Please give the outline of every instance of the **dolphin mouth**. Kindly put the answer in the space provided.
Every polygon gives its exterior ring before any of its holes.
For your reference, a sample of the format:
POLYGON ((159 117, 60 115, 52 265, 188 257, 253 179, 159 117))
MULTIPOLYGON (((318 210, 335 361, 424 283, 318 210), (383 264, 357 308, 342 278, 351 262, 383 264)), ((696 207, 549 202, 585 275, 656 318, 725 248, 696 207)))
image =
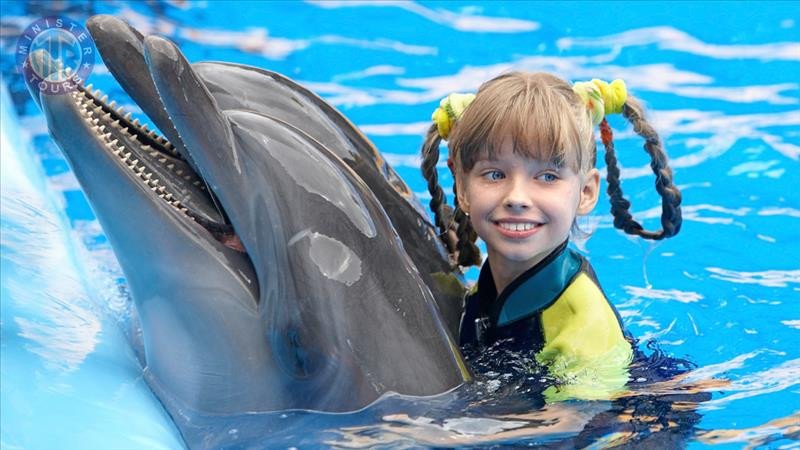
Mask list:
POLYGON ((140 121, 113 100, 108 102, 108 96, 88 85, 76 84, 76 90, 70 94, 88 129, 98 141, 102 143, 101 147, 117 158, 121 168, 135 175, 134 179, 148 188, 152 195, 173 208, 182 216, 197 223, 222 244, 241 253, 246 252, 227 215, 201 175, 196 172, 186 157, 166 138, 140 121))

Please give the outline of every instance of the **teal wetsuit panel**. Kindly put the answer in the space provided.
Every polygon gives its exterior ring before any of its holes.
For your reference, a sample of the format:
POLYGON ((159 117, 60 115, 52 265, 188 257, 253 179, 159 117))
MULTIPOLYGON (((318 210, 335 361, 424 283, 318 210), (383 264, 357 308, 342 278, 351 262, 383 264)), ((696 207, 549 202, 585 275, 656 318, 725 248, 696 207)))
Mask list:
POLYGON ((560 295, 580 269, 582 260, 579 255, 569 249, 562 252, 551 262, 529 277, 525 279, 511 291, 510 295, 506 298, 497 320, 497 326, 503 326, 540 311, 560 295))

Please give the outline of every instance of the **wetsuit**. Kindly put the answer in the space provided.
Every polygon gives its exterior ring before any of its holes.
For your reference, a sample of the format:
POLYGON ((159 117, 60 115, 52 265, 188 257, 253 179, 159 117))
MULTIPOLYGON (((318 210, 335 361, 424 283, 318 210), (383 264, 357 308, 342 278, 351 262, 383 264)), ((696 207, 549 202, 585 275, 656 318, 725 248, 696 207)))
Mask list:
POLYGON ((593 398, 603 397, 621 388, 627 380, 627 368, 632 356, 631 344, 625 335, 618 313, 605 296, 588 261, 564 242, 541 262, 518 277, 498 296, 488 260, 483 267, 476 285, 467 297, 460 327, 460 341, 462 345, 476 344, 487 345, 503 340, 502 347, 512 350, 531 350, 535 352, 537 361, 546 366, 552 375, 563 380, 580 381, 565 392, 560 389, 566 397, 593 398))

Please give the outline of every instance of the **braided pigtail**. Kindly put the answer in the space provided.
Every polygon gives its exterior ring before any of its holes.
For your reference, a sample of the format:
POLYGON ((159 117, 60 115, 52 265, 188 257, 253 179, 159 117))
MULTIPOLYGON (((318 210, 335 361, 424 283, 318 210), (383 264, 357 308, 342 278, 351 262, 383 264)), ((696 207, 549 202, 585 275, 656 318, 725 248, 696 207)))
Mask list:
MULTIPOLYGON (((439 231, 439 236, 445 244, 450 255, 457 255, 457 264, 464 266, 480 264, 480 251, 476 245, 477 235, 472 227, 468 216, 458 208, 458 200, 455 179, 453 189, 455 200, 455 211, 446 205, 446 198, 439 184, 436 166, 439 159, 439 147, 442 140, 446 140, 458 119, 474 98, 475 94, 463 94, 453 93, 442 99, 439 106, 432 115, 433 125, 428 129, 422 149, 422 172, 427 182, 429 191, 431 195, 430 207, 434 214, 435 224, 439 231)), ((447 161, 451 171, 455 170, 452 158, 447 161)))
POLYGON ((614 218, 614 226, 628 234, 637 235, 646 239, 658 240, 676 235, 680 229, 682 221, 680 206, 681 194, 672 181, 672 171, 668 165, 667 158, 656 131, 644 118, 643 109, 633 98, 629 98, 625 84, 621 79, 608 83, 601 80, 594 79, 588 82, 578 82, 573 85, 573 90, 584 103, 594 125, 600 125, 601 140, 606 150, 608 192, 612 206, 611 211, 614 218), (613 134, 605 116, 620 112, 633 126, 635 132, 645 139, 644 148, 650 156, 652 169, 656 177, 656 189, 662 199, 661 231, 645 231, 640 224, 634 220, 629 211, 630 203, 623 195, 620 182, 620 174, 613 141, 613 134))
POLYGON ((439 147, 441 140, 436 123, 429 128, 422 149, 422 159, 421 170, 423 175, 427 182, 428 191, 431 195, 429 206, 434 215, 434 222, 439 232, 439 236, 447 248, 448 253, 453 254, 456 250, 456 242, 449 232, 453 217, 452 209, 446 203, 446 197, 438 181, 437 165, 439 158, 439 147))
POLYGON ((477 266, 481 264, 481 251, 475 243, 478 237, 472 225, 468 215, 458 207, 458 203, 457 184, 454 182, 453 190, 456 207, 454 219, 457 226, 456 231, 457 240, 456 245, 456 249, 458 253, 458 259, 457 263, 462 266, 477 266))
POLYGON ((658 135, 654 128, 645 120, 641 106, 634 100, 629 97, 622 107, 622 114, 632 125, 636 134, 645 139, 644 149, 650 155, 651 161, 650 165, 656 177, 656 189, 662 199, 661 230, 655 231, 646 230, 631 216, 629 209, 631 204, 623 195, 620 182, 620 171, 618 167, 611 128, 604 118, 600 124, 601 138, 606 151, 605 158, 607 166, 608 193, 611 199, 611 211, 614 218, 614 226, 628 234, 637 235, 646 239, 659 240, 676 235, 679 231, 682 223, 682 219, 680 206, 681 200, 681 192, 673 183, 673 175, 658 135))

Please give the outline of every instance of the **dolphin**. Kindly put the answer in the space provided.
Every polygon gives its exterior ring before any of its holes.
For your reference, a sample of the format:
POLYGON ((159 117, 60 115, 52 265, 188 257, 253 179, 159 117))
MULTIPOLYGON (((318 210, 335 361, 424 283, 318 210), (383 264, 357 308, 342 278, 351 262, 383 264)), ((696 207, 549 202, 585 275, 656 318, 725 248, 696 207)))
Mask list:
MULTIPOLYGON (((457 336, 463 305, 464 294, 463 279, 453 270, 454 266, 426 213, 410 189, 383 158, 375 147, 347 118, 317 95, 287 77, 275 72, 255 67, 221 62, 201 62, 191 65, 221 110, 245 110, 272 116, 297 127, 327 147, 360 176, 380 202, 398 233, 406 250, 426 283, 432 290, 442 317, 451 333, 457 336)), ((124 21, 109 15, 97 15, 89 19, 87 26, 109 70, 155 124, 178 148, 184 147, 162 105, 144 61, 144 36, 124 21)), ((191 165, 191 156, 186 157, 191 165)))
MULTIPOLYGON (((236 90, 215 89, 207 68, 194 69, 173 43, 161 37, 143 36, 117 19, 100 17, 87 24, 111 71, 167 138, 147 129, 99 93, 82 86, 68 95, 33 94, 45 114, 51 135, 65 154, 121 264, 142 325, 146 379, 179 426, 194 415, 213 416, 299 409, 337 412, 359 410, 389 392, 426 397, 448 391, 471 379, 425 277, 411 258, 377 192, 341 157, 348 152, 358 156, 366 139, 320 99, 277 77, 248 68, 234 68, 223 80, 231 87, 249 73, 275 80, 316 112, 299 124, 292 115, 257 103, 269 95, 235 101, 236 90), (326 133, 338 134, 338 140, 327 140, 326 133), (117 59, 110 50, 120 45, 117 59)), ((352 158, 352 164, 364 163, 363 173, 378 172, 377 152, 365 159, 352 158)), ((277 84, 255 85, 248 78, 241 86, 273 90, 277 84)), ((425 229, 423 217, 413 216, 419 230, 403 229, 409 235, 425 229)), ((41 50, 30 58, 47 59, 41 50)))

